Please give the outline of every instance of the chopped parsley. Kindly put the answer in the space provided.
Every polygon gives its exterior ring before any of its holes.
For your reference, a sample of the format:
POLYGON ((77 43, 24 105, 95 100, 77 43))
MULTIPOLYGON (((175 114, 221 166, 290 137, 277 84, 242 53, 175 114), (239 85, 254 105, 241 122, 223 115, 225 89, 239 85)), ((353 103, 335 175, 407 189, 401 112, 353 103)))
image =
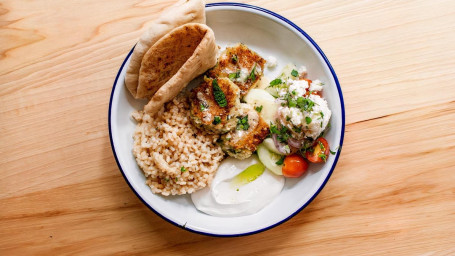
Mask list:
POLYGON ((280 142, 285 143, 287 143, 287 141, 290 137, 290 135, 288 133, 288 129, 286 126, 282 126, 280 129, 275 125, 272 124, 270 127, 270 132, 273 134, 277 134, 277 138, 280 142))
POLYGON ((185 169, 186 168, 182 166, 180 170, 182 173, 188 171, 185 169))
POLYGON ((330 150, 329 148, 329 150, 332 155, 336 155, 336 152, 339 151, 339 147, 338 146, 335 152, 330 150))
POLYGON ((255 107, 255 110, 259 113, 262 111, 263 107, 262 105, 258 107, 255 107))
POLYGON ((325 162, 327 161, 327 156, 324 154, 322 153, 317 156, 320 158, 325 162))
POLYGON ((299 133, 301 133, 302 130, 301 127, 298 127, 294 126, 293 128, 294 132, 299 133))
POLYGON ((255 63, 253 68, 249 76, 248 75, 248 79, 249 79, 254 82, 256 80, 255 69, 256 71, 256 66, 257 64, 255 63))
POLYGON ((225 107, 227 106, 227 102, 226 97, 224 93, 219 86, 217 82, 217 79, 213 79, 212 83, 213 89, 213 93, 215 100, 220 107, 225 107))
POLYGON ((291 117, 290 116, 286 116, 286 121, 288 121, 288 123, 291 119, 291 117))
POLYGON ((297 105, 297 101, 288 93, 287 95, 286 93, 285 99, 286 97, 287 105, 290 107, 296 107, 297 105))
POLYGON ((318 141, 318 144, 321 150, 321 151, 325 151, 325 148, 322 142, 320 141, 318 141))
POLYGON ((238 119, 236 129, 239 130, 245 130, 245 131, 249 129, 250 126, 248 122, 248 115, 242 117, 241 116, 236 118, 238 119))
POLYGON ((220 123, 221 123, 221 118, 219 116, 215 116, 214 119, 213 124, 216 125, 220 123))
POLYGON ((230 73, 228 76, 230 80, 232 80, 236 79, 240 77, 240 70, 238 70, 238 71, 234 73, 230 73))
POLYGON ((276 78, 278 79, 275 79, 270 82, 270 86, 272 86, 272 87, 277 85, 282 84, 282 80, 280 78, 276 78))
POLYGON ((207 103, 203 102, 201 104, 200 102, 200 107, 201 111, 205 111, 208 107, 207 103))
POLYGON ((297 70, 293 69, 291 73, 292 76, 297 77, 299 74, 297 70))
POLYGON ((307 116, 308 117, 305 117, 306 124, 310 124, 312 121, 312 119, 311 118, 307 116))
POLYGON ((231 59, 233 63, 237 63, 238 61, 238 56, 235 54, 233 54, 231 58, 231 59))
POLYGON ((323 119, 324 117, 324 113, 322 111, 320 112, 321 118, 319 119, 323 119))
POLYGON ((281 156, 281 158, 276 162, 274 163, 277 165, 282 165, 284 162, 285 156, 281 156))
POLYGON ((311 100, 307 98, 302 97, 298 97, 296 103, 297 101, 297 107, 305 111, 311 111, 315 103, 311 100))
POLYGON ((278 128, 276 127, 278 126, 276 126, 271 123, 270 124, 270 130, 272 134, 280 134, 280 132, 278 128))

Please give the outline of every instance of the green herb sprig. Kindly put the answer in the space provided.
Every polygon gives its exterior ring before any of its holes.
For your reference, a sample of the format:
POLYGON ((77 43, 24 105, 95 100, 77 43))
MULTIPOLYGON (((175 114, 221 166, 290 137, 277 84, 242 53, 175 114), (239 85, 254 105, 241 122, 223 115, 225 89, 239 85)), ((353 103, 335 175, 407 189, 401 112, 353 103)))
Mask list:
POLYGON ((215 100, 220 107, 225 107, 227 106, 227 102, 226 97, 224 93, 219 86, 217 82, 217 79, 213 79, 212 84, 213 89, 213 93, 215 100))

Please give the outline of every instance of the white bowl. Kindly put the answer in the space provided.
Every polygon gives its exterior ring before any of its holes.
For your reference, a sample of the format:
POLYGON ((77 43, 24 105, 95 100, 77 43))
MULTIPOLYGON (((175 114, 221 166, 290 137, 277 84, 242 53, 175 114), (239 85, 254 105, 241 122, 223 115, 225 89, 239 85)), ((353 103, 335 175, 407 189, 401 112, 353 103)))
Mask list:
MULTIPOLYGON (((240 217, 213 217, 198 211, 194 206, 189 195, 165 197, 153 194, 146 184, 144 175, 138 166, 132 153, 133 140, 132 136, 136 125, 130 114, 135 110, 141 109, 146 102, 135 100, 129 93, 125 87, 124 80, 125 73, 132 49, 120 68, 113 87, 109 108, 109 130, 112 149, 119 168, 130 187, 143 202, 147 206, 159 216, 175 225, 196 233, 217 236, 236 236, 253 234, 272 228, 286 221, 295 215, 308 205, 324 187, 334 169, 338 159, 340 150, 335 156, 331 155, 325 164, 310 164, 309 170, 305 176, 297 179, 286 179, 285 187, 279 196, 263 209, 256 214, 240 217)), ((307 66, 309 79, 319 79, 325 82, 324 95, 332 111, 331 128, 325 136, 332 149, 342 146, 345 122, 344 105, 341 89, 334 71, 321 49, 317 45, 305 32, 290 21, 279 15, 268 10, 254 6, 237 3, 215 3, 206 5, 207 24, 214 30, 217 42, 221 47, 239 42, 244 43, 264 57, 271 55, 278 59, 278 66, 271 71, 266 68, 265 75, 271 79, 278 75, 282 68, 289 63, 307 66)))

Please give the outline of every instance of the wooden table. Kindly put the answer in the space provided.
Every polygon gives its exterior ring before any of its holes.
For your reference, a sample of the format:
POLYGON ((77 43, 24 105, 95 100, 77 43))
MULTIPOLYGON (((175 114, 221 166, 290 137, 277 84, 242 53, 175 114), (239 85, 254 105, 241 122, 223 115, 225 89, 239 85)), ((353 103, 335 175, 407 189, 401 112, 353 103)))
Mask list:
POLYGON ((69 254, 96 255, 104 254, 205 255, 327 255, 455 255, 455 1, 287 1, 255 0, 243 2, 267 8, 292 20, 312 36, 326 53, 338 74, 344 94, 347 114, 345 140, 340 160, 332 177, 323 191, 308 207, 289 221, 269 231, 242 238, 213 238, 187 232, 166 222, 145 207, 130 189, 119 172, 110 147, 107 122, 108 103, 113 81, 123 60, 146 26, 171 1, 125 1, 121 0, 73 1, 30 1, 4 0, 0 5, 0 171, 0 255, 46 255, 69 254))

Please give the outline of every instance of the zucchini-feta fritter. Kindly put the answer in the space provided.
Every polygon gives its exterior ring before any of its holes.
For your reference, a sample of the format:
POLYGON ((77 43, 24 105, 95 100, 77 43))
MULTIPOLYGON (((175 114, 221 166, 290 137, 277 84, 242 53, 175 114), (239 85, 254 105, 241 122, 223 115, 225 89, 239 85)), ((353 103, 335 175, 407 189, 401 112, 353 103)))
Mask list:
POLYGON ((191 108, 190 114, 192 123, 197 127, 213 134, 223 134, 233 129, 236 124, 235 115, 240 104, 239 95, 240 90, 237 85, 236 85, 227 78, 221 78, 215 79, 205 77, 203 82, 197 87, 193 89, 190 96, 191 108))
POLYGON ((228 78, 236 84, 240 89, 240 96, 242 97, 247 94, 250 89, 255 87, 262 76, 266 60, 243 44, 239 44, 233 47, 227 47, 225 51, 220 56, 216 66, 207 72, 207 75, 213 78, 220 77, 224 77, 228 78))
POLYGON ((250 157, 254 151, 256 151, 258 145, 266 138, 269 133, 269 127, 268 125, 259 114, 251 105, 242 103, 235 118, 236 124, 235 129, 221 136, 220 140, 220 144, 223 150, 229 155, 238 159, 244 159, 250 157))

